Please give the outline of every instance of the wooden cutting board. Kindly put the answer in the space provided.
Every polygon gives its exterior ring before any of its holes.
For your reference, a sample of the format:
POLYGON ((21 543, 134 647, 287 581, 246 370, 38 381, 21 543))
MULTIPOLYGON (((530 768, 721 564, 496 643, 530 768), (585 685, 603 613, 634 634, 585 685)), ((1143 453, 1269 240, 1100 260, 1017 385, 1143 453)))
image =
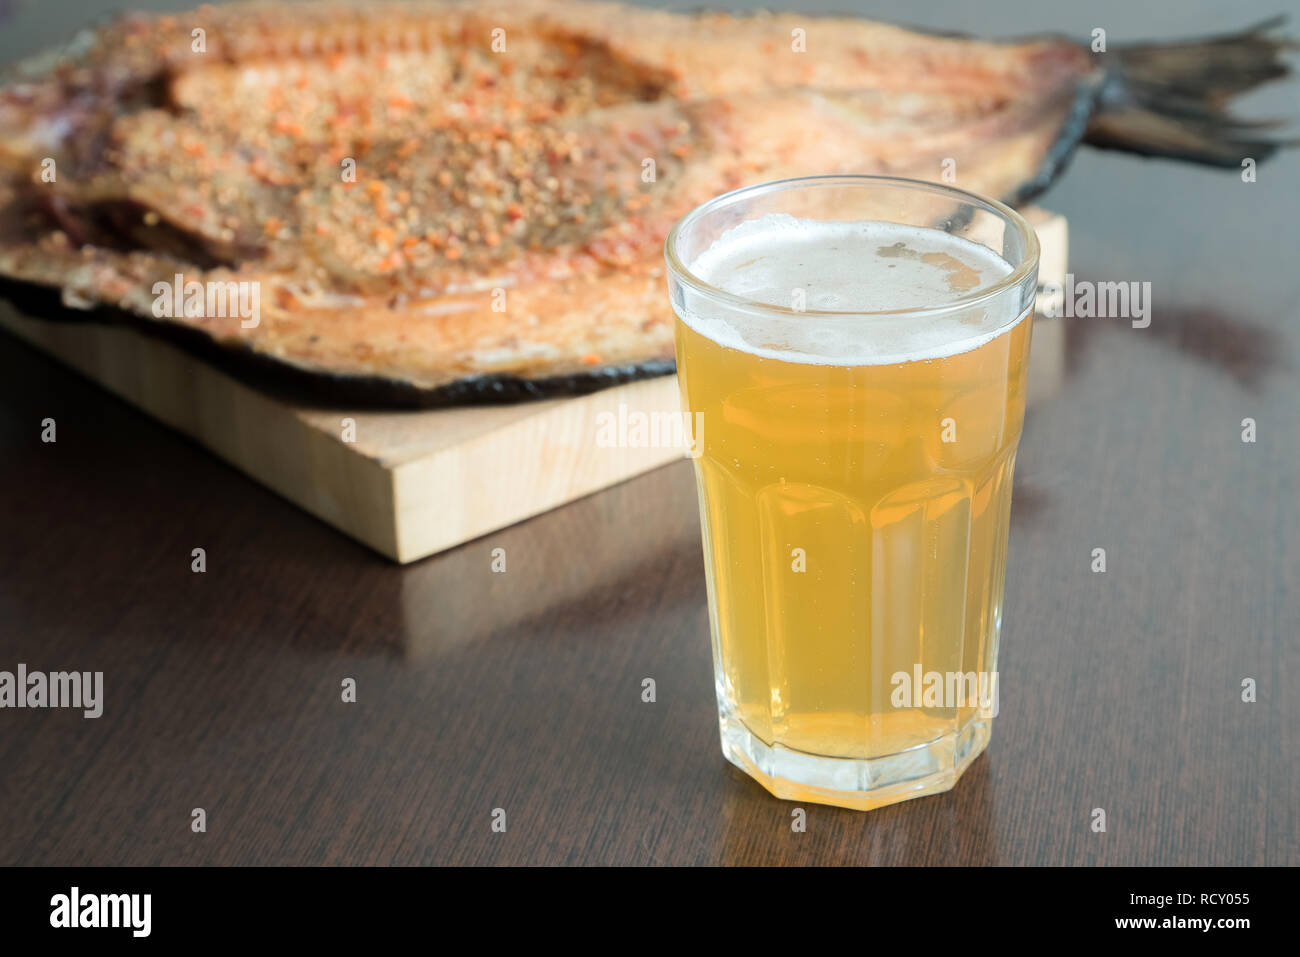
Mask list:
MULTIPOLYGON (((586 396, 510 405, 424 411, 352 412, 296 404, 243 383, 176 346, 133 328, 92 323, 45 322, 24 316, 0 302, 0 325, 197 442, 296 504, 397 562, 408 562, 442 551, 682 457, 684 449, 663 426, 680 408, 675 376, 667 376, 623 385, 586 396)), ((1052 391, 1063 367, 1064 331, 1061 320, 1041 320, 1034 330, 1030 374, 1030 402, 1052 391)), ((1026 214, 1036 228, 1043 248, 1039 281, 1064 283, 1067 253, 1066 222, 1060 216, 1033 209, 1026 214)))

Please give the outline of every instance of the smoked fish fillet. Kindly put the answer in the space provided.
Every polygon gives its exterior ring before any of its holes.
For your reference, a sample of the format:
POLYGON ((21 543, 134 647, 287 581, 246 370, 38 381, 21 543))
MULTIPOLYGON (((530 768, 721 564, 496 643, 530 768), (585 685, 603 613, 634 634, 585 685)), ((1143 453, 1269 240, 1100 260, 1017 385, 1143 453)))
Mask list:
POLYGON ((785 14, 666 13, 634 6, 557 0, 417 3, 237 3, 174 15, 128 16, 10 70, 0 92, 0 292, 33 311, 136 321, 262 374, 274 370, 340 399, 426 405, 578 393, 672 368, 672 317, 664 285, 662 243, 673 222, 695 205, 732 188, 803 174, 878 173, 937 180, 954 171, 956 185, 1018 204, 1047 188, 1081 142, 1237 168, 1280 145, 1264 125, 1236 121, 1225 110, 1230 97, 1286 73, 1276 22, 1226 37, 1094 51, 1059 36, 1000 42, 924 33, 857 19, 785 14), (159 310, 159 285, 258 289, 256 323, 230 309, 159 310))

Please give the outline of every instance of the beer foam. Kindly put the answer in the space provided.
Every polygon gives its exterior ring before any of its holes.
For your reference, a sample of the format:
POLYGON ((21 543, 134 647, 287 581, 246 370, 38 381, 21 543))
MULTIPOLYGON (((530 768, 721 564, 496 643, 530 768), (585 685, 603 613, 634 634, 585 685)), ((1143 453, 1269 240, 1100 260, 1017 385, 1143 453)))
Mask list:
POLYGON ((1021 317, 1019 296, 1012 292, 938 316, 862 315, 957 304, 989 289, 1014 271, 1009 263, 987 247, 937 229, 874 221, 819 221, 773 213, 740 224, 722 234, 687 266, 691 274, 718 289, 763 305, 796 308, 796 296, 803 296, 802 310, 840 315, 760 315, 690 294, 678 314, 692 329, 724 346, 784 361, 845 365, 888 364, 942 357, 972 350, 1010 329, 1021 317))

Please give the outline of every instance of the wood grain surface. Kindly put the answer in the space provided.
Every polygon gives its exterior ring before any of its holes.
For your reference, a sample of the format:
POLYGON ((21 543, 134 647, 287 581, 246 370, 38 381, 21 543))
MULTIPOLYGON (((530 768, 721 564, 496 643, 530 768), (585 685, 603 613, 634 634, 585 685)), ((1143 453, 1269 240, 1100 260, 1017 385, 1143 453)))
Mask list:
POLYGON ((1046 201, 1070 218, 1073 269, 1083 279, 1152 281, 1155 309, 1150 329, 1114 320, 1070 320, 1061 388, 1029 414, 1016 473, 1001 659, 1001 707, 989 749, 951 792, 865 813, 809 805, 807 833, 791 833, 791 809, 725 763, 719 750, 694 479, 683 461, 418 564, 398 568, 291 506, 200 449, 13 339, 0 339, 0 669, 103 670, 106 695, 101 719, 55 710, 0 710, 0 864, 1300 864, 1296 688, 1300 685, 1300 412, 1297 158, 1260 166, 1260 179, 1087 153, 1046 201), (356 679, 358 703, 340 702, 340 682, 356 679), (192 548, 206 549, 207 573, 190 572, 192 548), (642 678, 657 680, 657 703, 640 701, 642 678), (41 443, 41 421, 56 419, 58 443, 41 443), (1107 549, 1106 574, 1088 568, 1095 547, 1107 549), (207 810, 207 833, 191 832, 191 810, 207 810), (1244 678, 1258 682, 1258 702, 1240 701, 1244 678), (507 572, 491 572, 492 549, 506 549, 507 572), (1258 442, 1240 440, 1245 417, 1258 422, 1258 442), (506 809, 508 831, 491 831, 493 808, 506 809), (1106 834, 1088 827, 1096 807, 1107 811, 1106 834))

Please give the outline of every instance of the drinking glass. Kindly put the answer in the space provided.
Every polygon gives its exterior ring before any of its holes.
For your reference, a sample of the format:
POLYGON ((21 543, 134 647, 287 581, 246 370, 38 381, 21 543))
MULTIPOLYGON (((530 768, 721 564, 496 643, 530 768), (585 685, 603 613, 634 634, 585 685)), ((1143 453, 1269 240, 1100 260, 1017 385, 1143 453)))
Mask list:
POLYGON ((676 351, 683 409, 691 414, 718 708, 723 754, 778 797, 866 809, 949 789, 988 743, 997 700, 996 666, 1002 615, 1012 477, 1022 424, 1039 247, 1034 231, 1014 209, 945 185, 884 177, 830 176, 781 181, 731 192, 700 206, 675 225, 666 243, 669 293, 676 316, 676 351), (897 265, 930 270, 942 281, 931 290, 892 279, 897 265), (818 266, 779 299, 770 286, 799 273, 805 260, 818 266), (700 264, 731 262, 726 282, 700 264), (743 239, 756 256, 720 254, 743 239), (966 261, 996 263, 986 274, 963 268, 966 261), (798 244, 780 231, 794 222, 798 244))

